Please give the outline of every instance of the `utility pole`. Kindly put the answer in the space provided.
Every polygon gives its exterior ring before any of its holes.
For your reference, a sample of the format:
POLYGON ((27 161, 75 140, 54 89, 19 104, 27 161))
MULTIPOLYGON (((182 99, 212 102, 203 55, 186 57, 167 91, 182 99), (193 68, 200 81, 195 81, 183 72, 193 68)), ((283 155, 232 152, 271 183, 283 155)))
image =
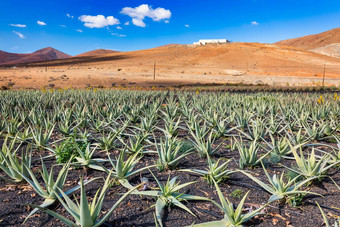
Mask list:
POLYGON ((324 64, 323 75, 322 88, 324 89, 325 76, 326 72, 326 64, 324 64))
POLYGON ((45 57, 45 72, 47 72, 47 63, 48 65, 47 61, 47 57, 45 57))
POLYGON ((153 78, 155 81, 156 71, 156 60, 154 60, 154 73, 153 78))

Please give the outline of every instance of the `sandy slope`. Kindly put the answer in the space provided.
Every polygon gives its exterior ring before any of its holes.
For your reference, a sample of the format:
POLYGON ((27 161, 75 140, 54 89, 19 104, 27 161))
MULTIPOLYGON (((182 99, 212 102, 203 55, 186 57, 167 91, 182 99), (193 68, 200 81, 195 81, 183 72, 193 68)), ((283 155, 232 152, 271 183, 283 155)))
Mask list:
POLYGON ((302 37, 292 39, 284 40, 276 43, 274 44, 285 46, 292 46, 308 50, 310 50, 326 46, 335 43, 340 43, 340 28, 336 28, 325 32, 313 35, 310 35, 302 37))
POLYGON ((74 56, 75 57, 84 57, 93 56, 104 55, 108 54, 117 53, 118 51, 111 50, 105 49, 95 49, 97 50, 90 51, 74 56))
POLYGON ((340 59, 340 43, 332 43, 334 44, 330 44, 323 47, 321 47, 311 50, 313 52, 326 55, 328 56, 335 57, 340 59))
POLYGON ((254 43, 231 43, 222 45, 195 46, 189 45, 173 45, 139 51, 123 52, 97 56, 79 57, 49 62, 47 68, 45 63, 26 65, 30 68, 3 70, 0 75, 0 85, 5 85, 12 81, 18 87, 38 87, 53 85, 57 87, 73 86, 83 88, 89 85, 111 87, 113 83, 117 85, 136 86, 171 85, 185 83, 213 83, 240 82, 299 85, 320 83, 322 77, 324 64, 327 64, 327 84, 338 84, 340 79, 340 60, 336 58, 319 54, 293 47, 254 43), (154 64, 156 60, 156 80, 153 80, 154 64))

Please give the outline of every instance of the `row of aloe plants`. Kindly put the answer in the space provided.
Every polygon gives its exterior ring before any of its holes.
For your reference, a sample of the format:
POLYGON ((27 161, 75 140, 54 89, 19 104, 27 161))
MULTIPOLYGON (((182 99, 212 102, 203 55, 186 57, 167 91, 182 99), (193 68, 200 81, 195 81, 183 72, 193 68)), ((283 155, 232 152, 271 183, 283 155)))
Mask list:
POLYGON ((250 178, 270 194, 269 203, 277 201, 282 203, 295 201, 297 196, 314 193, 303 188, 308 184, 328 178, 328 170, 340 168, 340 157, 339 122, 340 108, 339 101, 330 94, 323 97, 327 102, 317 103, 317 95, 299 94, 248 94, 168 92, 104 91, 91 92, 70 90, 61 92, 42 93, 38 91, 13 91, 3 92, 0 98, 1 118, 0 132, 3 142, 0 158, 1 179, 14 182, 28 182, 45 201, 30 213, 28 218, 40 208, 71 226, 98 226, 104 222, 124 198, 131 194, 156 197, 155 212, 156 221, 162 226, 161 215, 164 206, 175 205, 193 214, 181 201, 186 200, 204 200, 212 202, 224 212, 226 218, 213 224, 222 225, 240 226, 252 217, 258 215, 261 209, 248 214, 242 214, 242 208, 246 195, 241 201, 237 209, 224 196, 218 186, 233 174, 240 173, 250 178), (160 189, 153 191, 141 191, 129 182, 131 176, 155 168, 159 171, 171 170, 180 167, 183 159, 189 159, 194 155, 207 161, 207 167, 203 169, 179 169, 200 175, 211 185, 215 185, 220 199, 220 204, 207 198, 178 193, 177 191, 195 182, 190 182, 182 184, 176 183, 176 177, 163 184, 154 177, 160 189), (108 176, 103 187, 90 204, 86 198, 84 184, 92 182, 80 180, 80 185, 68 191, 62 191, 70 167, 75 168, 83 167, 105 172, 108 176), (99 219, 100 211, 108 185, 115 179, 129 190, 112 208, 103 218, 99 219), (39 182, 32 169, 32 151, 37 152, 49 151, 50 155, 41 158, 43 182, 39 182), (263 162, 268 161, 274 165, 278 164, 296 175, 287 180, 284 174, 270 176, 263 162), (238 157, 238 168, 230 169, 229 164, 232 160, 219 159, 215 162, 214 155, 226 149, 236 153, 238 157), (74 218, 75 223, 46 208, 58 200, 74 218), (44 162, 44 158, 55 158, 56 162, 64 165, 55 181, 53 168, 48 172, 44 162), (251 175, 251 169, 262 165, 269 184, 251 175), (155 162, 151 165, 136 169, 136 165, 148 154, 156 158, 155 162), (75 203, 67 196, 81 189, 81 200, 75 203), (284 159, 294 159, 295 165, 289 167, 283 166, 280 162, 284 159), (107 158, 98 158, 97 154, 102 151, 107 152, 107 158), (113 150, 121 153, 116 157, 112 157, 113 150))

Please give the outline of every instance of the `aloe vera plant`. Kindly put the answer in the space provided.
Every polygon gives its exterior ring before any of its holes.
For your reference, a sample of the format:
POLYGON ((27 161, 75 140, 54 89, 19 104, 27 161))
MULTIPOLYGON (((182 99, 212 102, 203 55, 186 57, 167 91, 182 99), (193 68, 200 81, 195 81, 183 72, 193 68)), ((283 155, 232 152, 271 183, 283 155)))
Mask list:
POLYGON ((302 134, 302 129, 300 128, 296 134, 290 130, 290 133, 289 131, 285 131, 286 135, 289 140, 290 143, 295 146, 301 145, 301 147, 309 141, 309 138, 302 134))
POLYGON ((315 154, 314 147, 312 151, 312 152, 308 154, 307 158, 306 159, 304 155, 301 148, 300 149, 300 156, 297 152, 296 149, 291 146, 292 152, 294 156, 296 163, 297 167, 296 169, 287 167, 286 168, 293 172, 294 172, 303 176, 307 178, 312 177, 316 177, 320 180, 324 177, 325 177, 329 169, 336 165, 340 163, 340 161, 329 164, 330 157, 327 153, 318 160, 316 155, 315 154))
POLYGON ((261 120, 257 119, 256 121, 252 121, 252 124, 247 126, 247 131, 239 130, 238 131, 248 139, 252 141, 258 141, 261 139, 265 138, 265 136, 267 132, 265 125, 262 122, 261 124, 261 120))
POLYGON ((324 153, 329 155, 330 157, 329 163, 332 164, 337 163, 336 166, 339 170, 340 168, 340 138, 339 138, 336 136, 334 136, 334 137, 336 141, 337 142, 336 147, 328 145, 323 144, 322 146, 326 146, 331 148, 332 150, 332 152, 322 151, 324 150, 316 149, 324 153))
POLYGON ((79 123, 74 125, 72 124, 74 123, 70 122, 67 118, 65 121, 59 123, 58 126, 58 131, 64 135, 67 136, 69 136, 73 134, 79 123))
MULTIPOLYGON (((42 171, 40 171, 40 176, 41 174, 44 184, 44 186, 40 184, 38 180, 35 175, 30 168, 26 167, 29 174, 29 177, 19 172, 18 173, 30 184, 37 194, 44 198, 44 202, 39 207, 45 208, 55 203, 58 199, 56 194, 57 189, 63 189, 68 173, 70 165, 70 162, 63 166, 59 172, 55 181, 53 176, 54 172, 53 165, 49 173, 44 163, 42 157, 41 159, 42 167, 42 171)), ((65 192, 64 191, 65 195, 70 195, 81 187, 79 185, 65 192)), ((34 208, 26 218, 25 221, 31 216, 39 210, 38 208, 34 208)), ((94 179, 85 182, 87 184, 94 180, 94 179)), ((63 196, 60 194, 61 198, 63 196)))
MULTIPOLYGON (((0 142, 1 148, 0 162, 8 171, 0 170, 0 176, 13 181, 25 181, 25 177, 35 184, 31 170, 42 189, 38 195, 51 192, 50 188, 45 182, 43 175, 54 173, 54 182, 58 182, 55 166, 51 170, 45 161, 47 171, 42 170, 42 176, 30 169, 21 167, 22 161, 28 166, 30 155, 26 156, 24 145, 32 145, 44 155, 49 151, 53 151, 58 163, 66 163, 73 157, 77 156, 78 160, 74 159, 69 164, 87 167, 94 166, 105 171, 97 174, 109 174, 112 180, 120 182, 124 186, 132 190, 132 181, 144 173, 146 169, 158 166, 161 170, 179 168, 182 160, 188 160, 190 155, 184 152, 195 146, 195 152, 208 161, 207 165, 199 167, 194 155, 186 168, 196 171, 196 175, 201 176, 211 184, 220 184, 236 170, 230 168, 232 163, 216 156, 232 157, 240 152, 240 168, 253 167, 260 164, 259 160, 270 158, 272 162, 278 163, 285 157, 288 167, 296 171, 287 173, 293 175, 292 179, 283 179, 281 173, 277 174, 276 178, 268 171, 271 179, 257 177, 250 172, 246 172, 261 180, 276 193, 292 188, 300 182, 328 177, 338 186, 335 167, 340 168, 339 145, 335 145, 333 137, 339 137, 340 123, 340 108, 338 95, 324 93, 320 99, 317 93, 249 93, 205 92, 199 89, 195 92, 196 88, 191 91, 151 91, 138 91, 117 87, 117 89, 103 89, 89 88, 85 90, 66 89, 33 91, 0 91, 0 142), (112 167, 98 159, 98 154, 104 151, 110 154, 112 167), (232 143, 220 143, 222 149, 218 149, 217 138, 235 136, 232 143), (147 166, 150 148, 156 143, 157 149, 151 154, 155 165, 147 166), (172 142, 177 139, 182 141, 192 139, 189 143, 185 144, 178 150, 178 143, 172 142), (121 151, 118 157, 113 158, 112 152, 121 151), (311 144, 312 140, 322 141, 322 144, 311 144), (335 171, 334 179, 326 175, 335 171), (295 157, 289 143, 296 149, 295 157), (278 183, 276 188, 272 185, 271 181, 278 183), (77 144, 83 152, 78 153, 77 144), (157 135, 156 139, 152 138, 153 132, 157 135), (296 180, 289 187, 290 180, 296 180), (92 149, 94 145, 98 145, 98 149, 92 149), (91 143, 90 148, 86 150, 88 143, 91 143), (123 128, 117 136, 116 131, 123 128), (10 163, 11 158, 14 164, 10 163)), ((305 193, 284 196, 288 203, 299 202, 305 193)), ((220 222, 225 226, 243 225, 237 217, 220 222)), ((145 177, 140 176, 145 185, 154 190, 160 190, 152 188, 152 183, 146 184, 145 177)), ((309 182, 294 191, 305 191, 309 182)), ((33 150, 32 167, 34 158, 38 151, 33 150)), ((59 190, 55 188, 59 197, 63 197, 59 190)), ((57 186, 66 192, 66 187, 57 186)), ((6 223, 8 216, 0 223, 6 223)), ((241 215, 247 215, 244 209, 241 215)), ((325 184, 327 191, 329 184, 325 184)))
POLYGON ((215 139, 212 138, 213 132, 211 132, 207 138, 201 137, 194 137, 194 140, 190 139, 196 150, 199 157, 202 158, 206 157, 208 155, 212 155, 222 146, 223 142, 222 142, 214 148, 213 147, 213 146, 215 139))
POLYGON ((147 191, 138 191, 132 193, 135 194, 148 196, 152 196, 156 199, 155 210, 156 218, 160 226, 163 226, 162 219, 162 212, 165 207, 176 206, 183 209, 194 216, 196 215, 182 203, 182 201, 191 200, 195 200, 212 201, 209 199, 204 197, 191 195, 178 192, 182 189, 197 182, 190 182, 182 184, 176 183, 177 177, 175 177, 170 180, 170 176, 165 184, 160 183, 160 181, 156 178, 152 172, 151 172, 153 176, 157 183, 159 190, 147 191))
POLYGON ((99 148, 105 151, 108 151, 116 147, 117 146, 117 142, 119 139, 121 132, 126 128, 124 127, 121 128, 117 130, 117 129, 110 128, 110 132, 109 133, 105 135, 104 132, 102 137, 96 138, 97 142, 96 145, 100 147, 99 148))
POLYGON ((234 139, 236 142, 236 146, 238 150, 240 155, 239 164, 240 168, 242 169, 246 167, 253 167, 259 165, 261 161, 262 160, 269 154, 271 153, 269 152, 268 152, 264 155, 260 157, 258 157, 259 146, 260 146, 258 142, 255 140, 247 147, 243 142, 243 140, 238 141, 235 139, 234 139))
MULTIPOLYGON (((292 149, 290 147, 290 143, 288 139, 286 137, 282 138, 276 138, 272 135, 270 135, 271 141, 271 143, 270 143, 265 140, 264 140, 267 145, 268 145, 269 149, 269 150, 265 148, 269 153, 270 151, 271 160, 274 161, 274 160, 277 162, 281 160, 281 158, 285 158, 289 159, 292 157, 288 156, 292 153, 292 149)), ((302 143, 301 145, 299 142, 299 144, 293 147, 293 149, 297 149, 305 145, 307 143, 302 143)))
POLYGON ((323 122, 314 122, 312 126, 311 127, 309 123, 303 122, 302 124, 307 134, 311 140, 319 140, 317 141, 323 140, 329 137, 332 133, 329 128, 329 126, 327 123, 323 122))
POLYGON ((15 146, 17 142, 17 137, 15 137, 11 140, 9 142, 9 136, 6 136, 3 142, 0 152, 0 163, 3 163, 5 157, 10 154, 14 154, 20 149, 21 145, 20 145, 15 148, 15 146))
POLYGON ((4 122, 5 130, 6 131, 8 136, 15 136, 19 131, 20 126, 24 123, 21 121, 16 117, 8 121, 6 121, 4 122))
POLYGON ((276 162, 280 161, 282 157, 287 157, 291 151, 288 143, 288 139, 286 138, 280 138, 276 139, 272 134, 270 134, 271 142, 272 143, 270 143, 265 140, 264 140, 267 145, 268 145, 271 159, 272 161, 275 160, 276 162))
POLYGON ((164 142, 163 143, 162 138, 158 144, 156 141, 155 145, 157 150, 158 157, 157 164, 157 168, 161 171, 163 171, 167 169, 172 169, 178 165, 179 161, 185 157, 186 156, 192 153, 190 150, 184 151, 182 154, 182 143, 176 138, 170 138, 166 137, 164 142))
POLYGON ((137 163, 140 161, 141 157, 137 157, 141 154, 137 153, 134 153, 136 154, 130 156, 126 161, 125 159, 124 161, 126 152, 122 151, 121 151, 116 161, 115 162, 108 156, 110 162, 113 168, 110 170, 105 169, 107 170, 105 171, 109 173, 114 177, 116 177, 121 184, 125 187, 131 189, 134 187, 129 183, 128 178, 147 169, 154 167, 154 165, 147 166, 139 169, 135 170, 134 169, 137 163))
POLYGON ((246 130, 253 116, 253 114, 249 112, 242 109, 236 111, 235 119, 235 123, 237 127, 241 129, 246 130))
POLYGON ((165 120, 164 129, 162 128, 157 128, 159 129, 163 132, 166 137, 171 138, 177 136, 178 130, 180 128, 179 125, 181 122, 181 118, 180 116, 177 120, 177 121, 173 119, 169 119, 168 121, 167 117, 165 120))
POLYGON ((290 196, 301 194, 308 194, 321 195, 319 194, 304 190, 299 190, 302 186, 311 181, 316 178, 315 177, 311 177, 295 184, 296 180, 301 176, 299 175, 295 177, 296 178, 291 179, 287 182, 285 182, 284 175, 284 171, 279 178, 275 173, 272 177, 268 174, 268 172, 264 166, 263 163, 261 163, 264 171, 270 184, 265 183, 259 179, 244 171, 241 171, 241 172, 259 185, 265 190, 269 193, 271 194, 271 196, 268 201, 269 203, 272 202, 279 200, 284 203, 290 196))
POLYGON ((26 129, 21 130, 23 131, 18 131, 16 135, 17 139, 22 143, 25 143, 26 144, 32 141, 33 137, 32 132, 31 134, 30 128, 26 128, 26 129))
POLYGON ((283 126, 283 120, 277 120, 273 113, 271 113, 268 122, 269 126, 267 128, 269 135, 278 135, 288 126, 283 126))
POLYGON ((199 141, 203 139, 203 138, 207 136, 211 129, 207 127, 207 126, 205 122, 202 126, 201 123, 201 122, 196 120, 196 117, 193 121, 192 125, 190 125, 187 121, 187 125, 189 129, 190 133, 191 134, 195 141, 199 141))
POLYGON ((232 170, 228 169, 229 162, 233 159, 230 159, 224 162, 222 162, 222 158, 218 159, 215 163, 214 159, 213 161, 209 155, 207 155, 207 162, 208 166, 205 170, 191 169, 183 169, 180 171, 185 171, 195 173, 201 175, 207 181, 209 185, 214 185, 214 181, 218 184, 222 182, 228 178, 234 173, 238 171, 236 170, 232 170))
POLYGON ((156 112, 152 112, 147 118, 141 117, 141 122, 139 127, 133 127, 136 129, 141 131, 143 136, 146 137, 147 137, 152 133, 156 126, 155 127, 156 116, 156 112))
POLYGON ((33 138, 34 143, 37 148, 41 149, 45 148, 50 145, 50 141, 52 134, 54 130, 55 125, 51 126, 53 127, 48 128, 45 130, 41 127, 37 129, 31 126, 30 127, 33 138))
POLYGON ((99 158, 93 158, 94 152, 95 152, 97 147, 92 148, 92 151, 91 149, 91 145, 89 142, 86 147, 85 151, 84 151, 77 146, 76 145, 76 150, 78 154, 79 155, 75 156, 76 162, 72 163, 72 164, 76 166, 81 166, 86 168, 90 168, 101 171, 105 171, 104 167, 101 165, 99 164, 105 162, 109 161, 107 159, 99 158))
POLYGON ((124 199, 135 190, 135 188, 131 189, 126 193, 112 206, 110 210, 105 213, 99 220, 99 218, 103 203, 106 192, 110 184, 110 174, 106 180, 101 190, 99 189, 93 198, 92 202, 89 202, 86 196, 84 185, 84 180, 80 178, 80 191, 81 189, 80 201, 73 202, 62 190, 58 188, 55 194, 60 202, 67 211, 73 217, 75 221, 72 221, 61 215, 51 210, 36 205, 28 204, 33 207, 41 210, 58 219, 62 222, 68 226, 73 227, 79 226, 80 227, 97 227, 102 225, 110 216, 124 199), (61 196, 58 196, 60 192, 61 196))
POLYGON ((125 143, 122 139, 121 141, 125 146, 124 150, 129 154, 142 153, 144 153, 144 150, 147 146, 143 143, 145 142, 147 138, 143 135, 139 134, 134 135, 136 136, 130 136, 129 138, 129 142, 125 143))
POLYGON ((24 181, 23 175, 29 177, 28 167, 29 168, 31 168, 32 156, 32 151, 30 151, 30 147, 27 147, 26 152, 22 151, 21 153, 21 157, 20 159, 16 153, 17 152, 9 153, 12 151, 8 149, 6 155, 2 152, 0 152, 0 160, 2 160, 2 162, 0 162, 0 169, 6 174, 8 178, 1 176, 0 175, 0 179, 6 180, 7 181, 16 183, 24 181))
POLYGON ((244 214, 243 211, 245 201, 249 193, 249 191, 246 193, 238 205, 236 209, 234 208, 234 204, 229 201, 227 197, 224 196, 219 187, 217 183, 215 182, 216 191, 217 191, 220 201, 221 205, 214 201, 215 206, 216 204, 224 214, 224 218, 222 220, 203 223, 195 225, 192 226, 195 227, 242 227, 244 223, 254 217, 262 214, 260 210, 263 210, 266 205, 255 210, 251 211, 248 213, 244 214))

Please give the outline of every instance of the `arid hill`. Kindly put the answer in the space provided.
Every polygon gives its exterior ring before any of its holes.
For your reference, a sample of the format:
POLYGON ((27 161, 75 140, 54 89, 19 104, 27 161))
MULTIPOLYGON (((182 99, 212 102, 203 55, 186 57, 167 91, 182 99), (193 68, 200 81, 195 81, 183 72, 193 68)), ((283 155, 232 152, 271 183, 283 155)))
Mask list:
POLYGON ((92 51, 87 52, 74 56, 75 57, 82 57, 93 56, 102 55, 115 53, 119 52, 117 51, 105 49, 97 49, 92 51))
POLYGON ((291 85, 318 84, 322 83, 324 64, 327 64, 325 83, 329 85, 340 85, 340 61, 336 58, 315 53, 295 47, 256 43, 230 43, 228 44, 216 44, 203 46, 185 45, 172 45, 143 50, 117 53, 103 55, 71 58, 46 62, 24 64, 15 69, 3 68, 0 75, 0 85, 8 86, 14 84, 14 88, 36 88, 49 87, 60 88, 71 87, 82 88, 99 86, 104 87, 121 86, 172 86, 182 84, 211 83, 245 83, 279 85, 291 85))
MULTIPOLYGON (((251 43, 236 43, 218 44, 202 46, 186 45, 176 45, 166 46, 143 50, 126 52, 119 52, 105 55, 82 57, 76 57, 60 60, 50 61, 46 64, 50 66, 70 66, 78 68, 88 68, 86 67, 109 69, 115 68, 119 69, 140 72, 147 70, 152 70, 155 60, 157 69, 166 72, 186 72, 199 73, 238 74, 236 71, 242 74, 281 75, 313 75, 315 69, 322 68, 324 64, 340 66, 339 60, 333 57, 326 56, 303 50, 298 48, 286 46, 280 46, 271 44, 251 43)), ((33 63, 26 66, 43 66, 47 63, 33 63)))
POLYGON ((301 48, 307 50, 312 50, 318 48, 324 47, 332 44, 339 43, 340 43, 340 28, 336 28, 319 34, 310 35, 302 37, 291 39, 285 40, 275 43, 275 44, 283 46, 291 46, 301 48))
POLYGON ((335 57, 340 59, 340 43, 334 43, 323 47, 321 47, 311 50, 313 52, 326 55, 328 56, 335 57))
POLYGON ((28 54, 20 54, 4 52, 5 51, 0 51, 0 65, 13 65, 25 63, 37 62, 54 60, 61 59, 70 58, 71 56, 55 49, 50 47, 42 49, 41 49, 35 52, 28 54))

